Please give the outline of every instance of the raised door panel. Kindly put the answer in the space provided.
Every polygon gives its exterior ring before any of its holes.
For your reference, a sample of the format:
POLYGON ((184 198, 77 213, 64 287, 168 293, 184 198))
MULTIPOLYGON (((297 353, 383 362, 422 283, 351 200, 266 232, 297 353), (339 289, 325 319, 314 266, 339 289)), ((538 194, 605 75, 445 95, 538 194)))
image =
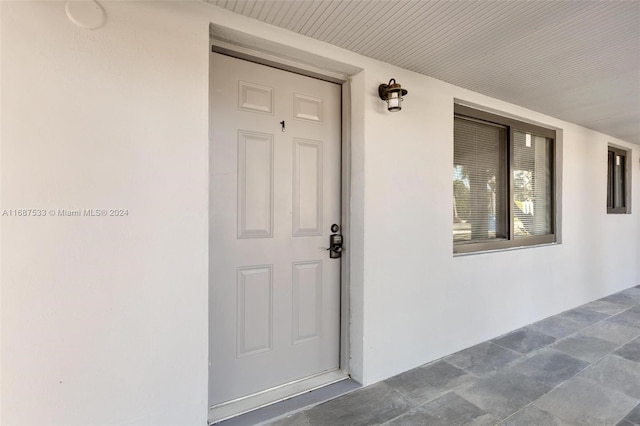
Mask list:
POLYGON ((293 343, 296 344, 321 337, 322 331, 322 297, 323 293, 322 268, 322 260, 317 261, 299 262, 293 264, 293 277, 292 281, 293 293, 292 301, 293 305, 292 325, 293 335, 293 343))
POLYGON ((323 212, 323 150, 322 142, 318 141, 299 139, 294 139, 293 190, 293 236, 322 236, 323 212))
POLYGON ((237 356, 241 357, 258 354, 272 349, 273 325, 273 282, 272 265, 260 266, 237 268, 237 356))
POLYGON ((273 236, 273 136, 269 134, 245 131, 241 130, 238 134, 238 238, 268 238, 273 236))

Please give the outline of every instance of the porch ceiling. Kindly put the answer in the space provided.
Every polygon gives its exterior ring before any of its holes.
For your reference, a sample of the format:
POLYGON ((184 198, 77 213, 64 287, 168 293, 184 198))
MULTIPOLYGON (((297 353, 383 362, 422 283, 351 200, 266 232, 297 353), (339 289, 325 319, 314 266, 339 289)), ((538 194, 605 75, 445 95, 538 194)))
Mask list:
POLYGON ((608 134, 640 145, 640 0, 612 0, 524 1, 502 2, 491 1, 327 0, 204 0, 222 8, 389 63, 608 134))

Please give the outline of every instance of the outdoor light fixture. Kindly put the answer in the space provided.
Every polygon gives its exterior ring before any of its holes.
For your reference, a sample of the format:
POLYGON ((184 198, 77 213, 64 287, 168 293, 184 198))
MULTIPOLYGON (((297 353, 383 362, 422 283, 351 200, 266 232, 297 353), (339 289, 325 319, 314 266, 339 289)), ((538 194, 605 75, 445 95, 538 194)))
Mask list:
POLYGON ((392 112, 400 111, 401 109, 402 96, 406 95, 409 91, 402 89, 401 85, 396 83, 395 79, 391 78, 388 84, 381 84, 379 87, 379 95, 381 99, 387 102, 388 110, 392 112))

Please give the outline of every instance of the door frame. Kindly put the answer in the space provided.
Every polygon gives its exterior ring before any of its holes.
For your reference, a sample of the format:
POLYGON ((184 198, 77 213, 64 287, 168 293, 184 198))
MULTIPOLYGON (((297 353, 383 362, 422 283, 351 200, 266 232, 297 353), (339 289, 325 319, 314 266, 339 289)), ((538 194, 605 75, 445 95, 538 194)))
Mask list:
MULTIPOLYGON (((346 376, 350 376, 350 344, 351 340, 350 329, 351 302, 350 298, 351 234, 350 212, 351 192, 351 89, 350 81, 352 75, 362 70, 351 66, 347 73, 337 72, 331 67, 318 67, 313 64, 291 60, 285 56, 263 49, 256 48, 255 43, 248 43, 251 47, 246 47, 246 43, 242 43, 242 38, 220 36, 220 27, 210 23, 209 64, 210 62, 209 79, 213 76, 211 53, 218 53, 237 58, 341 85, 341 220, 341 232, 346 243, 342 255, 340 277, 340 311, 339 368, 346 376)), ((210 107, 209 108, 209 141, 211 141, 213 126, 216 120, 210 107)), ((209 88, 209 105, 213 99, 212 86, 210 83, 209 88)), ((209 273, 209 286, 213 285, 213 275, 210 268, 209 273)), ((209 231, 209 246, 210 248, 212 235, 209 231)), ((212 405, 209 399, 207 405, 210 411, 212 405)), ((213 203, 210 193, 209 206, 213 203)), ((209 300, 209 310, 213 306, 209 300)), ((213 362, 209 358, 209 365, 213 362)))

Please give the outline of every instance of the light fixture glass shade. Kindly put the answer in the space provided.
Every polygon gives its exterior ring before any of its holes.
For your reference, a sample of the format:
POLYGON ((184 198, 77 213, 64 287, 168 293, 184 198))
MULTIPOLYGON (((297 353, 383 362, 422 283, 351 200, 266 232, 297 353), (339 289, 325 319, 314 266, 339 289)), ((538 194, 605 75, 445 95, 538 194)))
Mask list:
POLYGON ((401 110, 401 106, 402 98, 400 97, 398 92, 389 92, 389 97, 387 101, 388 106, 388 110, 391 112, 396 112, 401 110))

